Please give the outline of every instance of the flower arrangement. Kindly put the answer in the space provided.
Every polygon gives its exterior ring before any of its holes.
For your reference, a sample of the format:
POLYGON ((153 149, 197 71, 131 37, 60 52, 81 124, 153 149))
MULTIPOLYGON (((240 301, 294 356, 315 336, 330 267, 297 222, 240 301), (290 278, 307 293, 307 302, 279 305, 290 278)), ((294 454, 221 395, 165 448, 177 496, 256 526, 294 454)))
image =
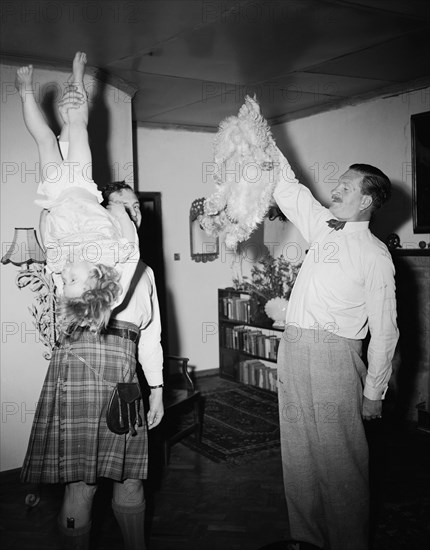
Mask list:
POLYGON ((289 299, 291 292, 302 263, 297 263, 293 264, 281 255, 275 258, 269 254, 254 265, 251 271, 251 280, 244 276, 242 282, 237 278, 233 279, 233 283, 236 289, 244 290, 261 298, 265 301, 275 298, 280 298, 289 299))
POLYGON ((261 115, 259 105, 256 100, 247 96, 237 116, 231 116, 222 121, 214 141, 214 160, 216 171, 213 176, 217 189, 204 203, 204 212, 199 221, 201 225, 209 235, 216 236, 223 232, 225 236, 225 241, 228 248, 235 249, 238 243, 246 240, 266 215, 272 203, 273 191, 279 175, 279 153, 266 120, 261 115))
POLYGON ((238 290, 242 290, 250 293, 253 297, 258 305, 257 315, 265 314, 277 323, 282 323, 285 319, 286 309, 290 295, 302 263, 297 263, 293 264, 282 256, 275 258, 269 254, 254 265, 251 271, 251 281, 245 275, 241 281, 237 278, 233 278, 234 287, 238 290))

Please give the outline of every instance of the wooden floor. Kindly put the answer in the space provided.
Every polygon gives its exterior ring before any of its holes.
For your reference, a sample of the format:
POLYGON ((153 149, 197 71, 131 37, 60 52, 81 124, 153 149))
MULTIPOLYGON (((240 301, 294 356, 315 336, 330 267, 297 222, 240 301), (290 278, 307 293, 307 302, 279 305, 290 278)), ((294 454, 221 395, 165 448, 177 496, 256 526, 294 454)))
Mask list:
MULTIPOLYGON (((163 469, 154 450, 149 479, 146 486, 147 502, 147 531, 150 550, 256 550, 288 538, 287 513, 283 491, 280 453, 273 452, 257 459, 249 459, 238 465, 217 464, 178 443, 173 447, 169 466, 163 469)), ((406 528, 409 520, 414 531, 409 540, 406 532, 403 538, 396 535, 396 516, 391 517, 393 509, 406 500, 417 505, 419 511, 430 501, 428 461, 430 457, 430 434, 403 428, 396 430, 392 427, 379 425, 370 434, 374 466, 373 470, 375 537, 374 550, 417 550, 425 547, 424 543, 429 534, 427 514, 417 512, 416 517, 404 517, 406 528), (422 542, 417 539, 416 530, 422 531, 422 542)), ((19 470, 1 473, 1 491, 0 542, 2 550, 57 550, 59 546, 56 531, 55 520, 62 498, 61 486, 43 486, 40 505, 27 509, 24 499, 29 489, 18 482, 19 470)), ((123 550, 122 538, 110 507, 111 486, 108 481, 100 485, 94 505, 93 538, 92 549, 97 550, 123 550)), ((229 383, 213 377, 198 380, 202 390, 229 383)))

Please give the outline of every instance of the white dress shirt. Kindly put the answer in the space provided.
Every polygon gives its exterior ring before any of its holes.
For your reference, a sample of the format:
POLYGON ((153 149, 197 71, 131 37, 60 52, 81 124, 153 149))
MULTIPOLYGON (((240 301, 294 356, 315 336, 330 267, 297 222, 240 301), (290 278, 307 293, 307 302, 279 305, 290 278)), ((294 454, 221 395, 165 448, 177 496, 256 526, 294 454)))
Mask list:
POLYGON ((141 365, 147 381, 150 386, 158 385, 163 383, 163 354, 161 344, 161 325, 158 299, 154 276, 152 269, 140 260, 124 301, 113 311, 112 318, 133 323, 140 328, 140 336, 138 344, 138 359, 141 365))
POLYGON ((314 198, 309 190, 298 182, 284 157, 282 175, 273 195, 277 204, 290 221, 298 228, 310 246, 292 291, 286 314, 286 322, 305 329, 325 330, 342 337, 352 339, 364 339, 369 329, 371 335, 368 351, 368 369, 363 396, 373 400, 381 399, 385 396, 392 369, 392 360, 398 338, 395 291, 394 268, 391 256, 386 246, 371 233, 368 226, 370 222, 347 222, 344 228, 337 231, 329 227, 326 222, 334 216, 314 198))

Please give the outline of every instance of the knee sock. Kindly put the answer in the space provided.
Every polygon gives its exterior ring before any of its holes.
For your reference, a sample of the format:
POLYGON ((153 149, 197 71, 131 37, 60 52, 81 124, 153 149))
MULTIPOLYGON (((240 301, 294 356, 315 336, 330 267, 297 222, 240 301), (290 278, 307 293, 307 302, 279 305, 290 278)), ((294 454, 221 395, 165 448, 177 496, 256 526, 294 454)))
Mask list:
POLYGON ((90 544, 91 522, 84 526, 76 529, 72 528, 64 527, 58 518, 58 527, 60 534, 62 545, 63 550, 90 550, 90 544))
POLYGON ((144 536, 145 506, 145 502, 136 505, 130 506, 121 505, 112 500, 112 508, 121 530, 124 541, 124 550, 146 550, 144 536))

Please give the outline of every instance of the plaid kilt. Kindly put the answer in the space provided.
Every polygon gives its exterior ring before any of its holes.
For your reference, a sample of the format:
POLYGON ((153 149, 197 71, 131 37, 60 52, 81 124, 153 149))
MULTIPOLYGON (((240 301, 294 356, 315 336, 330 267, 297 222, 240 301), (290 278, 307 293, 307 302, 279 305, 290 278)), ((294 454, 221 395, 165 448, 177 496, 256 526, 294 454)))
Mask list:
MULTIPOLYGON (((54 350, 36 410, 27 451, 21 474, 21 481, 31 483, 66 483, 80 481, 90 484, 96 483, 98 477, 106 477, 118 481, 129 479, 145 479, 147 475, 148 453, 146 421, 142 401, 139 407, 144 426, 137 428, 137 436, 113 434, 108 428, 106 422, 106 412, 113 385, 118 382, 137 382, 136 369, 136 344, 130 340, 116 335, 95 335, 85 330, 76 338, 62 337, 54 350), (84 364, 76 355, 85 360, 84 364), (112 384, 106 384, 103 379, 112 384)), ((138 331, 137 326, 121 321, 121 325, 138 331)))

